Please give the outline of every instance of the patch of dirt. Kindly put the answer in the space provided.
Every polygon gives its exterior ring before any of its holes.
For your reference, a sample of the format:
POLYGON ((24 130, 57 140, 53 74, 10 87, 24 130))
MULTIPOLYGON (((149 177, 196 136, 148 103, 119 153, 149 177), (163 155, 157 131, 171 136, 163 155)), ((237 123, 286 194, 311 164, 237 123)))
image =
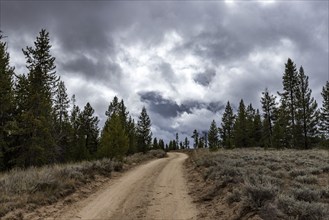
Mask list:
POLYGON ((12 216, 16 219, 22 218, 23 219, 197 219, 198 214, 196 206, 189 195, 186 187, 187 183, 184 177, 184 170, 183 163, 189 157, 185 154, 181 153, 168 153, 169 157, 151 161, 142 165, 133 168, 124 173, 113 173, 111 178, 97 177, 95 181, 81 188, 76 192, 62 201, 56 203, 52 205, 42 207, 28 213, 24 212, 20 212, 12 216))

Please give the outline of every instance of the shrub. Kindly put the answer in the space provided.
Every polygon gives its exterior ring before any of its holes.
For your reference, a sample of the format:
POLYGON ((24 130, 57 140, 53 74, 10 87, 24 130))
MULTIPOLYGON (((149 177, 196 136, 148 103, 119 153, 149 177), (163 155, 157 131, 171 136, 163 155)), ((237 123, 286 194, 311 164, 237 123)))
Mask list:
POLYGON ((310 189, 311 188, 303 188, 299 189, 295 189, 292 191, 292 195, 293 193, 295 199, 302 201, 311 202, 318 201, 320 198, 320 193, 318 191, 310 189))
POLYGON ((249 206, 254 209, 258 209, 265 205, 265 203, 274 199, 277 192, 277 188, 276 187, 272 185, 267 183, 268 184, 255 185, 251 184, 247 184, 245 188, 245 190, 247 197, 248 206, 249 206))
POLYGON ((295 200, 295 199, 289 196, 283 196, 283 195, 278 198, 278 208, 284 212, 287 216, 293 217, 300 220, 313 220, 326 219, 328 216, 328 205, 326 205, 322 203, 314 202, 310 203, 308 202, 295 200))
POLYGON ((318 180, 316 176, 312 175, 309 175, 305 176, 298 176, 294 179, 297 181, 304 184, 314 184, 318 183, 318 180))
POLYGON ((295 169, 291 171, 290 170, 289 175, 292 177, 302 176, 306 175, 306 174, 305 170, 295 169))
POLYGON ((240 202, 241 200, 242 195, 241 195, 240 191, 236 190, 234 190, 227 198, 226 200, 228 204, 231 204, 235 202, 240 202))

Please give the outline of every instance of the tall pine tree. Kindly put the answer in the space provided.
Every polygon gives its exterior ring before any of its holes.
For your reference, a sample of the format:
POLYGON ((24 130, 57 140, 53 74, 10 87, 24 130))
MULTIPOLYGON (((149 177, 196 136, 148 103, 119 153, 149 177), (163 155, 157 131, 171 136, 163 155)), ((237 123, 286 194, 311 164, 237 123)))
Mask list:
POLYGON ((234 138, 235 146, 238 147, 247 147, 248 145, 247 125, 247 115, 245 105, 243 99, 241 99, 239 106, 238 112, 237 113, 237 117, 234 126, 234 138))
POLYGON ((151 145, 152 138, 151 125, 151 121, 148 115, 145 107, 143 107, 140 115, 139 118, 137 125, 136 134, 137 132, 137 145, 138 151, 145 153, 150 149, 151 145))
POLYGON ((297 96, 297 113, 296 118, 302 132, 300 139, 304 149, 310 148, 311 140, 317 133, 317 128, 319 113, 317 109, 317 104, 315 100, 312 96, 312 91, 309 87, 308 82, 308 76, 305 75, 303 67, 300 68, 298 75, 298 88, 296 98, 297 96))
POLYGON ((217 126, 215 120, 213 120, 210 126, 210 128, 208 134, 208 139, 209 149, 212 150, 216 150, 218 147, 219 140, 218 137, 218 131, 217 126))
POLYGON ((329 147, 329 108, 329 81, 327 81, 325 86, 323 87, 322 92, 321 94, 323 99, 322 102, 321 113, 321 117, 320 130, 323 136, 327 141, 328 143, 327 147, 329 147))
POLYGON ((0 31, 0 170, 5 170, 3 169, 9 168, 9 162, 11 159, 10 146, 12 143, 13 121, 15 106, 14 100, 13 81, 14 68, 9 65, 10 58, 7 49, 7 44, 3 41, 3 37, 0 31))
POLYGON ((227 102, 222 118, 221 128, 219 128, 220 136, 222 141, 222 145, 227 148, 231 148, 234 146, 233 139, 235 115, 233 114, 233 110, 230 104, 230 102, 227 102))
POLYGON ((23 122, 24 123, 17 126, 24 129, 21 133, 24 137, 24 143, 20 143, 19 155, 16 159, 17 164, 24 167, 32 165, 39 166, 48 163, 55 162, 57 156, 55 139, 52 130, 53 126, 52 107, 52 100, 58 79, 55 73, 55 58, 50 53, 51 47, 49 37, 49 33, 44 29, 40 31, 39 35, 34 43, 34 48, 28 47, 23 52, 27 61, 28 77, 28 85, 27 102, 25 107, 28 111, 23 111, 20 116, 23 122))
POLYGON ((281 104, 283 107, 282 102, 286 103, 284 105, 287 109, 288 117, 288 121, 289 129, 288 129, 290 137, 290 146, 295 146, 297 142, 298 130, 296 126, 297 101, 298 83, 298 75, 297 71, 296 66, 293 61, 289 58, 286 64, 285 65, 285 71, 283 75, 283 92, 278 94, 281 96, 281 104))
POLYGON ((275 120, 276 102, 276 96, 273 95, 269 93, 268 89, 266 88, 264 92, 262 92, 261 102, 263 113, 264 120, 263 123, 263 141, 265 146, 268 147, 273 147, 273 128, 275 120))

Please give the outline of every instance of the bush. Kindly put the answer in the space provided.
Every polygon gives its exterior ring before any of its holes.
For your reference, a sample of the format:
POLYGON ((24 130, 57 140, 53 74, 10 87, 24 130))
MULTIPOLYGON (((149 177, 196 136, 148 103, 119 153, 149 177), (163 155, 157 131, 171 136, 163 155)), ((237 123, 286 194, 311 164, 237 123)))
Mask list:
POLYGON ((327 219, 329 213, 328 212, 328 205, 326 205, 322 203, 314 202, 310 203, 308 202, 295 200, 295 199, 289 196, 280 196, 278 199, 278 208, 284 212, 287 216, 293 217, 300 220, 314 220, 327 219))
POLYGON ((318 183, 318 180, 316 176, 312 175, 309 175, 305 176, 298 176, 294 179, 297 181, 304 184, 314 184, 318 183))
POLYGON ((266 202, 270 201, 275 198, 277 192, 277 188, 276 187, 272 185, 267 183, 267 184, 258 185, 248 184, 246 185, 245 189, 247 197, 248 206, 250 206, 252 208, 257 210, 258 209, 265 205, 266 202))
POLYGON ((292 192, 292 193, 294 196, 294 198, 300 201, 313 202, 318 201, 320 198, 320 193, 318 191, 310 189, 311 188, 304 188, 300 189, 294 189, 292 192))
POLYGON ((241 195, 240 191, 236 190, 234 190, 227 198, 226 200, 228 204, 231 204, 235 202, 240 202, 241 200, 242 195, 241 195))

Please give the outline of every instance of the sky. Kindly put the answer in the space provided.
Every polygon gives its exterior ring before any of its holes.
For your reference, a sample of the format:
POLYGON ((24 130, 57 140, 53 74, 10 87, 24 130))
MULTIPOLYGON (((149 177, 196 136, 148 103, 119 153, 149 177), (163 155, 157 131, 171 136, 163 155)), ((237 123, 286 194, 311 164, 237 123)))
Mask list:
POLYGON ((219 127, 226 102, 230 101, 235 111, 241 99, 247 104, 252 103, 255 108, 260 108, 261 93, 266 88, 274 94, 282 90, 282 77, 287 59, 291 58, 298 67, 303 66, 305 72, 310 78, 310 86, 320 106, 322 101, 320 93, 329 76, 328 38, 328 1, 304 0, 300 1, 284 0, 261 0, 186 1, 88 1, 38 0, 30 1, 0 0, 0 29, 7 38, 11 62, 17 74, 27 74, 26 62, 21 49, 32 45, 42 27, 50 32, 51 53, 56 59, 57 73, 65 83, 69 96, 76 95, 77 103, 81 108, 89 101, 100 120, 99 127, 102 127, 106 119, 105 112, 114 96, 123 99, 131 116, 137 120, 143 106, 145 106, 151 119, 153 135, 168 141, 175 138, 175 132, 179 133, 181 139, 191 136, 194 128, 200 132, 208 130, 213 119, 219 127))

